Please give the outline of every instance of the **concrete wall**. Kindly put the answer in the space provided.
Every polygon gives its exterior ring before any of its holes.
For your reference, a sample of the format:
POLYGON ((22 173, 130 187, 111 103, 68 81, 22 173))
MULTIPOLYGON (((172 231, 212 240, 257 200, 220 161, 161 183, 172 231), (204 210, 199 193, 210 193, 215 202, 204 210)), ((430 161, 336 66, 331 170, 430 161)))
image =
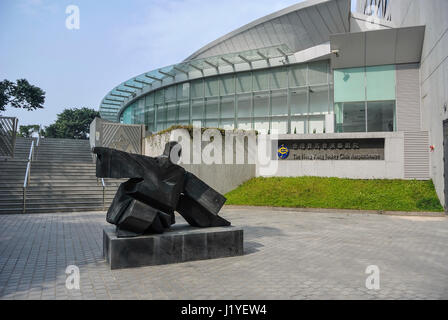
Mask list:
POLYGON ((443 120, 448 119, 448 112, 446 106, 448 102, 448 0, 395 0, 390 2, 392 9, 392 21, 398 26, 426 25, 425 36, 422 53, 420 72, 421 119, 422 129, 429 132, 429 145, 435 145, 434 151, 430 153, 430 173, 435 185, 438 196, 442 203, 445 203, 444 194, 443 136, 443 120))
MULTIPOLYGON (((278 166, 277 172, 274 176, 284 177, 303 176, 338 177, 342 178, 365 179, 404 179, 404 132, 393 132, 387 133, 381 132, 379 133, 347 133, 325 134, 295 135, 279 135, 279 139, 341 139, 345 138, 349 139, 364 138, 385 138, 385 160, 324 160, 320 161, 294 160, 280 160, 276 161, 278 166)), ((257 176, 260 176, 259 167, 257 164, 257 176)))
MULTIPOLYGON (((236 188, 246 181, 254 177, 256 168, 255 161, 249 164, 249 155, 255 153, 248 148, 247 141, 242 150, 237 150, 235 142, 231 151, 234 164, 225 164, 225 156, 227 150, 225 146, 225 140, 223 137, 222 142, 222 164, 206 164, 202 163, 198 164, 193 164, 193 151, 192 140, 190 140, 191 145, 190 154, 190 164, 179 163, 187 170, 196 175, 213 188, 219 192, 224 194, 236 188), (237 154, 241 155, 241 151, 244 158, 244 162, 240 164, 236 163, 237 154)), ((162 154, 166 143, 172 139, 170 133, 166 133, 160 135, 148 136, 145 140, 145 155, 154 157, 162 154)), ((197 149, 196 155, 200 155, 204 148, 209 142, 201 142, 202 147, 197 149)), ((183 151, 183 156, 186 154, 183 151)), ((256 139, 255 135, 252 137, 256 139)))

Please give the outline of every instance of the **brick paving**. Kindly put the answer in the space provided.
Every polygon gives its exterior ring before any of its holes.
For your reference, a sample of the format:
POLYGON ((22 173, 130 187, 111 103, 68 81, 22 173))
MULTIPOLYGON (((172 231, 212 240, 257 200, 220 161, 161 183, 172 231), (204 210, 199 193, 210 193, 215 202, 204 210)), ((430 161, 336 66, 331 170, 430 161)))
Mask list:
POLYGON ((292 210, 275 210, 264 208, 236 208, 226 207, 221 214, 235 225, 243 227, 245 234, 245 255, 237 257, 111 271, 102 256, 102 228, 107 225, 104 212, 52 214, 18 215, 0 215, 0 299, 7 299, 370 299, 448 299, 448 219, 444 217, 399 217, 370 214, 301 212, 292 210), (380 290, 370 290, 365 287, 367 265, 377 265, 380 270, 380 290), (65 269, 69 264, 80 267, 80 289, 67 290, 65 269))

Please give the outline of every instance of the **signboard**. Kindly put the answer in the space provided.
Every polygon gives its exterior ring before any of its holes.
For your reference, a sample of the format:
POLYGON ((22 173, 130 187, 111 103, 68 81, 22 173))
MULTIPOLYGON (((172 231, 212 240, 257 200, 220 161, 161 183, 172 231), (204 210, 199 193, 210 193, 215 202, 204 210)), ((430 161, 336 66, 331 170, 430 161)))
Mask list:
POLYGON ((384 160, 384 138, 366 138, 362 139, 319 139, 297 140, 277 140, 276 154, 273 159, 286 160, 384 160))

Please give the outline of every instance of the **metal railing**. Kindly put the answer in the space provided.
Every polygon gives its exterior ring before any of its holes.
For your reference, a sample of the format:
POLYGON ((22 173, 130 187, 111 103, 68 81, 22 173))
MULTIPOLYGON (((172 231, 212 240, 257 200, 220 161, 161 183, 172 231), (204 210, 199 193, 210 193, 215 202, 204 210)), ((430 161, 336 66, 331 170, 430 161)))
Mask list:
POLYGON ((104 179, 105 178, 101 178, 102 188, 102 194, 103 198, 102 200, 103 206, 103 210, 105 210, 105 193, 106 185, 104 179))
POLYGON ((23 186, 23 213, 26 213, 26 200, 27 190, 31 177, 31 166, 33 159, 34 161, 36 147, 37 149, 38 147, 40 142, 40 138, 41 126, 39 126, 38 132, 38 136, 35 145, 34 140, 32 140, 29 153, 25 175, 23 186))
POLYGON ((23 187, 23 213, 27 212, 26 211, 26 194, 28 185, 30 180, 31 172, 31 163, 33 159, 34 153, 34 139, 31 144, 29 153, 27 165, 25 175, 23 187))
POLYGON ((16 140, 16 136, 18 124, 18 119, 14 117, 6 117, 0 116, 0 157, 10 157, 14 158, 16 140))

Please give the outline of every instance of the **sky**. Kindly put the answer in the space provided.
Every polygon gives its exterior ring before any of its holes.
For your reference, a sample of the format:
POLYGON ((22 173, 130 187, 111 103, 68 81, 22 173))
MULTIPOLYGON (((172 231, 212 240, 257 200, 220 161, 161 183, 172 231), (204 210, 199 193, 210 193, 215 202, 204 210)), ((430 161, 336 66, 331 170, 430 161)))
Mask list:
POLYGON ((180 62, 201 47, 227 33, 256 19, 299 2, 302 0, 119 0, 0 0, 0 80, 7 79, 11 81, 24 78, 32 84, 42 88, 46 93, 44 109, 29 111, 8 107, 1 115, 19 117, 19 125, 39 124, 46 126, 54 122, 58 114, 67 108, 93 108, 97 110, 101 100, 112 88, 124 81, 142 73, 158 68, 180 62), (79 29, 66 29, 66 8, 70 5, 78 5, 80 21, 79 29))

